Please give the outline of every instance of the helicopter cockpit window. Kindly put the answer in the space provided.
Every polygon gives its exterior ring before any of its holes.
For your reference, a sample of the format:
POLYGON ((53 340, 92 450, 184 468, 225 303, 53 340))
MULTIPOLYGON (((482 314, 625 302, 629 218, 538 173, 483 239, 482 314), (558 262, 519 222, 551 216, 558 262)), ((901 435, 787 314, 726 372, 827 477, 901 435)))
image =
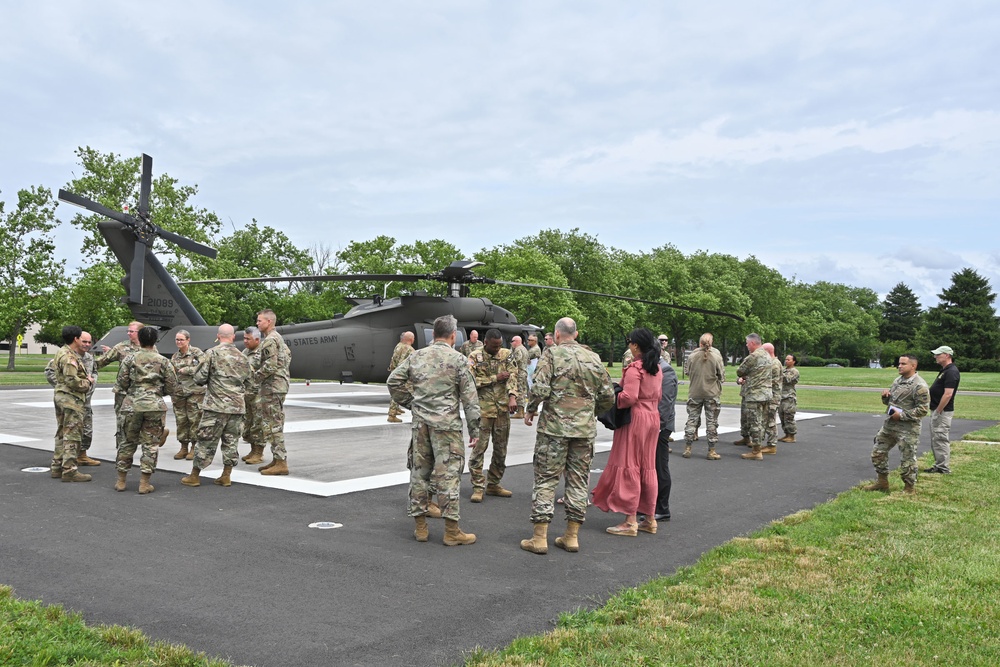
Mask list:
POLYGON ((454 347, 456 349, 460 348, 462 344, 466 343, 466 337, 465 332, 462 328, 458 328, 456 332, 456 337, 454 347))

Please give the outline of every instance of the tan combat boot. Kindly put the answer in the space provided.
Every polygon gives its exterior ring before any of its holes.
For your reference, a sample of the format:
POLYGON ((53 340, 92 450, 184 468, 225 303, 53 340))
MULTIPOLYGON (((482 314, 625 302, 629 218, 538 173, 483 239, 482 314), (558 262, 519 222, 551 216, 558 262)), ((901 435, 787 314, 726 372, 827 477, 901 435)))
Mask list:
POLYGON ((877 481, 873 484, 862 487, 863 490, 868 491, 889 491, 888 474, 880 474, 879 472, 877 481))
POLYGON ((152 473, 141 473, 140 482, 138 490, 138 494, 147 494, 152 492, 156 489, 150 482, 150 478, 152 473))
POLYGON ((102 463, 99 460, 89 457, 86 451, 82 451, 79 455, 77 459, 78 465, 83 466, 98 466, 102 463))
POLYGON ((50 477, 54 479, 60 479, 62 476, 62 468, 50 468, 50 477))
POLYGON ((116 491, 120 492, 126 490, 126 483, 127 471, 117 471, 117 479, 116 483, 114 487, 116 491))
POLYGON ((162 447, 165 443, 171 431, 167 428, 162 428, 162 432, 157 444, 158 447, 162 447))
POLYGON ((522 540, 520 543, 521 549, 537 554, 546 554, 548 549, 547 538, 548 523, 535 523, 533 537, 529 539, 522 540))
POLYGON ((475 543, 476 537, 474 534, 462 532, 460 528, 457 520, 449 519, 445 519, 445 534, 443 540, 444 545, 448 546, 467 545, 475 543))
POLYGON ((796 442, 795 435, 793 434, 785 434, 783 438, 778 439, 778 442, 788 443, 792 443, 796 442))
POLYGON ((762 451, 761 447, 758 445, 753 445, 751 452, 741 454, 741 458, 749 460, 763 460, 762 451))
POLYGON ((277 462, 277 459, 273 458, 271 462, 265 465, 258 467, 258 472, 262 472, 269 469, 274 466, 277 462))
POLYGON ((707 455, 707 460, 719 460, 723 457, 716 452, 715 448, 709 448, 707 455))
POLYGON ((181 483, 186 486, 195 487, 200 486, 200 469, 193 466, 191 473, 187 476, 181 478, 181 483))
POLYGON ((172 457, 176 460, 182 460, 186 458, 188 451, 188 443, 180 443, 180 450, 172 457))
POLYGON ((912 495, 916 494, 915 485, 904 481, 904 486, 903 493, 906 494, 912 495))
POLYGON ((249 465, 255 465, 263 462, 263 455, 264 449, 263 445, 255 445, 251 444, 251 452, 246 455, 242 460, 249 465))
POLYGON ((92 477, 90 474, 84 474, 75 469, 70 471, 64 471, 61 476, 62 482, 87 482, 91 481, 92 477))
POLYGON ((567 523, 565 534, 555 539, 555 545, 560 548, 568 552, 579 552, 578 532, 583 523, 570 520, 567 523))
POLYGON ((736 441, 733 442, 733 444, 738 446, 747 445, 749 446, 750 442, 749 444, 748 438, 744 436, 740 440, 736 441))
POLYGON ((394 414, 390 414, 386 420, 390 423, 402 423, 402 420, 400 419, 395 415, 394 414))
POLYGON ((482 503, 484 490, 480 488, 475 488, 470 498, 471 502, 476 503, 482 503))
POLYGON ((442 513, 439 505, 438 505, 431 500, 428 504, 428 511, 426 516, 433 518, 442 518, 442 513))
POLYGON ((415 516, 415 524, 414 536, 417 542, 428 542, 429 532, 425 516, 415 516))
POLYGON ((485 490, 485 494, 498 497, 507 498, 512 497, 512 492, 504 488, 499 484, 488 484, 485 490))
POLYGON ((225 466, 222 475, 213 482, 215 485, 219 485, 225 487, 231 486, 231 479, 230 477, 232 469, 232 466, 225 466))
POLYGON ((282 459, 278 460, 276 459, 271 466, 261 471, 261 475, 289 475, 289 470, 287 464, 287 459, 282 459))
POLYGON ((685 458, 690 458, 692 453, 692 445, 689 444, 685 446, 685 449, 682 455, 685 458))
POLYGON ((769 445, 761 448, 761 454, 767 454, 771 455, 776 454, 776 445, 769 445))

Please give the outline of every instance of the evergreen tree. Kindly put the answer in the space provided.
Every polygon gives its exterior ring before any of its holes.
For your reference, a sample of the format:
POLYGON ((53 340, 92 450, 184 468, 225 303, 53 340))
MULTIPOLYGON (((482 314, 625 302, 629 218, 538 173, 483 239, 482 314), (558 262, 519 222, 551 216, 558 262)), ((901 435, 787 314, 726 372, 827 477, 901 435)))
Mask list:
POLYGON ((952 275, 952 284, 939 295, 941 302, 927 312, 920 338, 923 347, 929 349, 941 345, 948 345, 954 349, 957 357, 976 360, 995 359, 1000 353, 1000 318, 996 315, 993 306, 996 296, 987 280, 971 268, 965 268, 952 275))
POLYGON ((882 317, 879 328, 879 340, 883 342, 892 341, 900 341, 912 343, 915 339, 921 323, 921 306, 917 296, 905 283, 900 282, 887 294, 885 299, 882 303, 882 317))

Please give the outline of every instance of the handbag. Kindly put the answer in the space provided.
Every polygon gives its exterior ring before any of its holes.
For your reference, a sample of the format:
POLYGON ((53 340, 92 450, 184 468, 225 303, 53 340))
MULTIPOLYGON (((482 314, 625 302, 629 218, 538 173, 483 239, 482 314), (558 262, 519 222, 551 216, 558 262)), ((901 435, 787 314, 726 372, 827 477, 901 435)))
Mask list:
POLYGON ((597 419, 607 428, 611 430, 615 430, 631 422, 631 407, 622 408, 618 407, 618 395, 622 392, 622 387, 615 382, 614 387, 615 397, 614 402, 611 408, 605 412, 598 415, 597 419))

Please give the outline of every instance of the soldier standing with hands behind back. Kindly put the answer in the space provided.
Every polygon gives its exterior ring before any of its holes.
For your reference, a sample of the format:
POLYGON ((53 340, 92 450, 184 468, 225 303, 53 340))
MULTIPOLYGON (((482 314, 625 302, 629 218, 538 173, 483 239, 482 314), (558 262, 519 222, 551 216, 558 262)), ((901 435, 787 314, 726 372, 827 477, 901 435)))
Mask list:
POLYGON ((257 469, 264 475, 289 475, 283 430, 284 426, 284 413, 283 406, 289 387, 288 371, 290 363, 290 351, 279 333, 275 331, 276 315, 272 310, 266 309, 257 314, 257 326, 264 337, 259 349, 260 363, 259 369, 253 374, 253 382, 258 388, 258 403, 265 441, 270 443, 273 457, 272 462, 257 469))
POLYGON ((469 354, 469 362, 475 380, 480 406, 480 431, 478 440, 469 458, 469 467, 473 490, 471 501, 475 503, 482 502, 484 494, 504 498, 511 497, 512 493, 501 486, 500 482, 505 471, 510 427, 510 414, 516 410, 518 389, 517 384, 517 370, 509 350, 502 347, 502 335, 498 329, 491 329, 486 332, 484 347, 469 354), (493 452, 487 478, 483 474, 484 456, 492 435, 493 452))
POLYGON ((471 445, 476 446, 480 431, 480 408, 474 380, 466 358, 453 348, 456 336, 457 322, 452 315, 437 317, 433 325, 433 344, 416 351, 403 361, 389 377, 386 383, 394 400, 412 411, 412 465, 410 474, 408 515, 415 519, 415 539, 419 542, 429 541, 427 519, 433 489, 437 491, 446 527, 443 543, 447 546, 466 545, 476 542, 476 535, 463 533, 459 526, 460 488, 465 459, 460 408, 464 409, 471 445))

